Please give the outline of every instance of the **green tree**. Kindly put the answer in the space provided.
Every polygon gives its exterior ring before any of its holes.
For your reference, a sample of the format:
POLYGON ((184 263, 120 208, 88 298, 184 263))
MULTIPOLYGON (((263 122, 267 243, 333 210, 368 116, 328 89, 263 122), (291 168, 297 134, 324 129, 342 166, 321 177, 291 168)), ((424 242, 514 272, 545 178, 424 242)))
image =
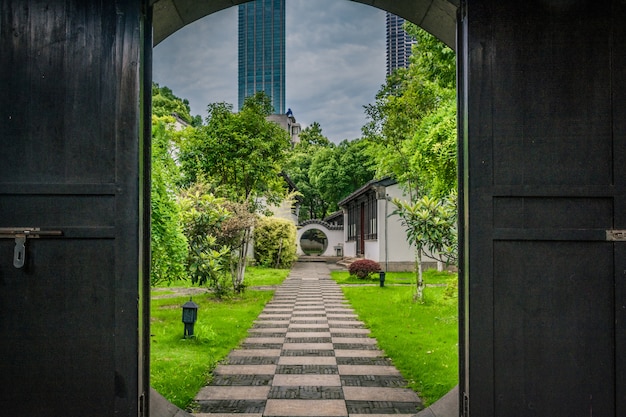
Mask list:
POLYGON ((194 133, 182 141, 180 157, 186 183, 194 183, 201 175, 213 184, 220 184, 214 188, 217 194, 235 201, 246 201, 254 203, 263 197, 271 201, 277 201, 285 195, 284 181, 280 175, 287 153, 290 148, 290 140, 287 132, 278 125, 265 119, 271 112, 270 98, 264 92, 259 92, 255 95, 247 98, 240 113, 233 113, 231 104, 223 103, 213 103, 208 105, 208 116, 204 125, 196 129, 194 133))
POLYGON ((400 69, 387 78, 386 82, 377 93, 375 103, 364 107, 368 121, 363 128, 363 133, 368 143, 368 153, 376 162, 377 176, 393 175, 407 189, 412 200, 427 194, 445 195, 452 188, 456 187, 456 132, 455 57, 454 52, 431 35, 414 25, 408 24, 407 29, 418 41, 414 47, 409 69, 400 69))
POLYGON ((177 168, 171 155, 172 133, 168 130, 164 121, 155 119, 152 129, 152 170, 151 193, 151 281, 152 285, 165 281, 170 282, 185 276, 184 266, 187 255, 187 243, 181 225, 179 207, 175 200, 175 183, 177 175, 177 168))
MULTIPOLYGON (((247 98, 240 112, 233 114, 232 105, 225 103, 214 103, 209 105, 206 123, 180 140, 180 158, 184 175, 184 183, 191 184, 201 179, 211 184, 211 191, 216 195, 242 205, 251 213, 262 210, 264 202, 277 203, 288 194, 281 174, 287 152, 291 148, 290 139, 286 131, 266 118, 272 111, 270 99, 265 93, 259 92, 253 96, 247 98)), ((237 234, 240 243, 231 245, 236 261, 236 267, 231 267, 236 288, 243 288, 246 261, 252 230, 252 223, 248 228, 237 234)))
POLYGON ((323 135, 321 125, 315 121, 310 125, 303 129, 299 136, 300 142, 296 146, 304 150, 313 147, 327 147, 331 145, 331 143, 329 139, 323 135))
POLYGON ((392 200, 396 208, 393 213, 400 217, 403 225, 406 229, 408 242, 416 247, 416 291, 414 295, 414 301, 421 301, 423 297, 423 258, 425 257, 448 264, 457 264, 457 219, 456 192, 443 199, 438 199, 424 196, 412 203, 396 199, 392 200))
POLYGON ((455 87, 456 73, 454 52, 431 35, 414 25, 408 24, 405 29, 418 41, 413 49, 409 68, 395 71, 377 93, 375 103, 365 107, 368 122, 363 128, 363 133, 368 145, 368 153, 376 162, 377 176, 392 175, 407 189, 410 201, 393 200, 396 207, 394 213, 400 217, 406 229, 408 241, 416 247, 417 281, 415 299, 421 299, 423 290, 422 267, 422 257, 433 256, 447 263, 456 263, 456 189, 457 185, 456 162, 457 137, 456 130, 456 94, 455 87))
POLYGON ((183 229, 187 239, 189 247, 186 265, 192 282, 196 284, 207 285, 213 289, 218 298, 227 293, 228 259, 230 248, 226 245, 221 245, 217 240, 216 236, 223 224, 232 216, 223 206, 224 201, 210 194, 206 185, 197 182, 194 186, 182 191, 179 199, 183 229))
POLYGON ((323 135, 321 126, 318 122, 314 122, 300 133, 300 141, 290 153, 285 165, 285 171, 297 187, 302 199, 301 204, 299 221, 311 219, 322 219, 328 213, 331 202, 324 200, 316 186, 312 184, 310 176, 310 168, 315 154, 333 146, 331 142, 323 135))
POLYGON ((218 242, 229 248, 228 265, 232 283, 233 290, 236 292, 242 292, 245 287, 244 278, 252 233, 256 224, 257 217, 252 206, 249 202, 237 202, 226 200, 222 206, 231 214, 229 218, 221 224, 219 229, 215 234, 218 242))
POLYGON ((165 86, 161 87, 156 83, 153 82, 152 87, 152 115, 158 117, 171 116, 175 113, 183 120, 189 124, 195 126, 201 125, 202 121, 200 115, 192 116, 188 99, 182 99, 173 94, 171 89, 165 86))
POLYGON ((255 245, 255 261, 260 265, 277 268, 290 268, 297 259, 296 248, 296 243, 297 231, 295 225, 289 220, 273 217, 262 217, 257 224, 254 231, 255 245))
POLYGON ((371 158, 367 155, 366 146, 362 140, 349 141, 345 140, 338 145, 323 148, 314 154, 309 169, 309 176, 311 183, 318 191, 323 200, 329 202, 329 208, 330 212, 337 210, 337 203, 373 178, 375 170, 371 168, 371 158))

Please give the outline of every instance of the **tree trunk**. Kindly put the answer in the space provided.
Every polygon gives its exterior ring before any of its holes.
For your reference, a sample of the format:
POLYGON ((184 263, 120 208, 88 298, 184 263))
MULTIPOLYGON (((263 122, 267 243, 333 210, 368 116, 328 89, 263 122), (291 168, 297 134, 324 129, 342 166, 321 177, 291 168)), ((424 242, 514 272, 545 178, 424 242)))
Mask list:
POLYGON ((250 242, 251 228, 247 228, 243 234, 242 241, 239 250, 239 254, 236 265, 234 285, 234 289, 236 293, 242 292, 242 285, 244 281, 245 274, 245 270, 247 259, 247 254, 250 242))
POLYGON ((276 263, 275 268, 278 268, 280 264, 280 261, 283 244, 283 240, 281 237, 280 241, 279 250, 278 249, 277 259, 276 263))
POLYGON ((423 302, 423 292, 424 286, 423 277, 422 254, 422 250, 418 249, 416 252, 416 268, 417 274, 416 279, 417 277, 416 284, 416 291, 414 294, 413 301, 423 302))

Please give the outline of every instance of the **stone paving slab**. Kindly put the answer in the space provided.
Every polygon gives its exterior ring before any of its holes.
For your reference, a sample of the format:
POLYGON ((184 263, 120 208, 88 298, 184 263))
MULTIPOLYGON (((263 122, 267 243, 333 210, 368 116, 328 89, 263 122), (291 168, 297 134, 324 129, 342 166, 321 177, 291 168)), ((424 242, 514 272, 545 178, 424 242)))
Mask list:
POLYGON ((251 400, 266 400, 271 388, 268 386, 251 387, 247 386, 206 386, 201 389, 195 398, 199 401, 206 400, 233 400, 245 398, 251 400))
POLYGON ((384 401, 358 401, 346 400, 345 403, 347 410, 349 414, 361 413, 369 411, 374 411, 378 413, 385 414, 412 413, 417 413, 422 407, 421 403, 402 402, 384 401))
POLYGON ((274 319, 270 320, 261 320, 263 321, 258 320, 254 323, 255 325, 260 324, 264 325, 283 326, 288 326, 289 322, 290 321, 288 317, 286 317, 279 320, 274 319))
MULTIPOLYGON (((263 417, 262 413, 255 414, 245 413, 195 413, 194 416, 197 417, 263 417)), ((376 417, 374 416, 369 416, 372 417, 376 417)))
POLYGON ((266 386, 271 384, 274 377, 274 375, 215 375, 211 383, 212 385, 221 386, 266 386))
POLYGON ((260 333, 269 333, 267 334, 276 333, 280 333, 284 335, 288 332, 288 327, 262 327, 260 328, 253 328, 249 329, 249 334, 250 332, 251 337, 253 337, 260 333))
POLYGON ((284 342, 285 344, 292 343, 301 343, 299 344, 308 343, 333 343, 329 333, 328 337, 309 337, 306 333, 302 333, 296 337, 289 338, 285 338, 284 342))
POLYGON ((280 400, 268 399, 265 407, 264 416, 283 416, 287 417, 294 416, 307 416, 311 417, 334 416, 347 416, 348 413, 345 401, 341 400, 280 400))
POLYGON ((331 350, 310 349, 312 350, 283 350, 281 356, 282 357, 290 357, 294 356, 301 357, 299 356, 308 357, 320 357, 335 356, 335 351, 331 350))
POLYGON ((362 365, 338 365, 339 374, 342 375, 400 375, 399 371, 393 366, 362 365))
MULTIPOLYGON (((348 416, 351 417, 390 417, 390 415, 388 414, 356 414, 352 413, 348 416)), ((393 414, 393 417, 415 417, 415 413, 411 413, 405 414, 395 413, 397 414, 393 414)), ((239 417, 244 417, 246 416, 241 415, 236 416, 239 417)), ((215 415, 211 415, 211 417, 215 417, 215 415)), ((223 416, 218 416, 218 417, 222 417, 223 416)))
POLYGON ((260 337, 252 336, 245 339, 244 339, 243 343, 250 344, 281 344, 284 342, 285 338, 284 336, 280 337, 260 337))
POLYGON ((269 392, 267 398, 270 399, 320 399, 329 400, 344 399, 342 387, 338 386, 273 386, 269 392))
POLYGON ((337 360, 334 356, 318 357, 292 356, 281 356, 278 360, 278 365, 337 365, 337 360))
POLYGON ((283 343, 283 350, 333 350, 333 343, 283 343))
POLYGON ((218 365, 215 370, 214 373, 222 375, 249 375, 270 374, 274 374, 276 370, 276 365, 218 365))
POLYGON ((263 413, 266 405, 266 400, 204 400, 202 401, 197 401, 196 406, 200 413, 263 413))
POLYGON ((323 328, 324 324, 293 324, 288 327, 287 331, 288 333, 299 332, 304 332, 302 333, 311 332, 322 332, 330 334, 330 330, 328 326, 324 327, 323 328))
POLYGON ((337 328, 333 328, 334 331, 331 331, 331 333, 351 334, 368 335, 370 334, 370 330, 365 328, 343 328, 339 329, 337 328))
POLYGON ((372 338, 368 338, 344 337, 332 337, 332 343, 345 344, 370 344, 374 345, 376 344, 376 340, 372 338))
POLYGON ((410 389, 389 388, 379 387, 343 387, 343 392, 345 400, 374 401, 410 402, 419 402, 420 400, 414 391, 410 389))
POLYGON ((335 350, 335 356, 338 357, 384 357, 384 352, 380 350, 358 350, 345 349, 341 350, 335 350))
POLYGON ((270 357, 248 356, 239 356, 241 357, 234 356, 230 356, 225 360, 224 364, 233 365, 277 365, 279 357, 270 357))
POLYGON ((286 339, 297 338, 319 338, 330 339, 331 335, 330 331, 320 332, 309 331, 305 332, 292 332, 288 331, 285 336, 286 339))
POLYGON ((332 318, 328 318, 327 320, 331 328, 345 325, 351 327, 363 327, 363 325, 360 321, 354 320, 336 319, 332 318))
POLYGON ((341 386, 342 384, 339 375, 295 375, 283 374, 281 375, 275 375, 272 384, 274 386, 341 386))
POLYGON ((340 375, 340 379, 342 386, 376 387, 384 387, 405 388, 407 384, 406 380, 399 375, 340 375))
POLYGON ((274 298, 257 318, 244 341, 215 369, 212 382, 198 392, 193 406, 197 417, 388 417, 398 417, 414 415, 423 408, 420 398, 411 390, 406 388, 407 383, 369 335, 370 331, 364 326, 345 299, 339 286, 330 279, 327 265, 319 263, 297 264, 284 283, 276 291, 274 298))

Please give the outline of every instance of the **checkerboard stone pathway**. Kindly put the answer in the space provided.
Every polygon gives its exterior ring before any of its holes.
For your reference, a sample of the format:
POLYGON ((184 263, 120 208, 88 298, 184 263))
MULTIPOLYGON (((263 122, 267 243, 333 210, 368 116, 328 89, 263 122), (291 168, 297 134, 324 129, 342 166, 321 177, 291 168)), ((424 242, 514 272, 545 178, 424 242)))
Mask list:
POLYGON ((240 348, 233 351, 224 363, 216 368, 211 385, 202 388, 195 398, 196 417, 254 417, 339 416, 364 417, 414 415, 423 408, 422 402, 412 390, 404 388, 406 383, 397 370, 378 348, 375 341, 347 303, 340 288, 330 277, 328 266, 323 263, 296 263, 287 279, 276 292, 272 301, 268 303, 240 348))

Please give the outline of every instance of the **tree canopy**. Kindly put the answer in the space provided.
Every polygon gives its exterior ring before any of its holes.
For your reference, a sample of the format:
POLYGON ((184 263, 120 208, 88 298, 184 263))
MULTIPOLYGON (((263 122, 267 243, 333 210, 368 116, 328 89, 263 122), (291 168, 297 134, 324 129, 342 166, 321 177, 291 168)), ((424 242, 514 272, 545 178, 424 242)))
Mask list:
POLYGON ((354 191, 373 178, 375 170, 371 167, 372 163, 366 151, 366 143, 362 140, 349 141, 345 140, 336 145, 323 136, 321 127, 319 123, 315 122, 303 130, 300 136, 300 143, 295 146, 288 159, 285 170, 296 185, 302 196, 301 214, 300 221, 314 218, 321 219, 338 209, 337 203, 354 191))
POLYGON ((171 89, 165 86, 161 87, 158 83, 152 82, 152 115, 158 117, 172 116, 174 113, 182 120, 191 125, 196 126, 201 125, 202 121, 200 115, 192 116, 188 99, 182 99, 173 94, 171 89))
POLYGON ((406 24, 406 30, 418 40, 413 49, 409 67, 399 69, 387 78, 386 82, 377 93, 375 103, 365 106, 367 122, 362 131, 368 143, 368 154, 376 161, 377 177, 392 175, 408 189, 411 200, 427 194, 444 196, 456 187, 456 97, 455 82, 456 76, 454 52, 431 35, 414 25, 406 24))
POLYGON ((231 103, 213 103, 208 105, 206 123, 192 131, 180 144, 180 157, 185 183, 189 184, 202 180, 213 185, 213 193, 240 202, 246 201, 252 202, 262 197, 275 201, 286 195, 285 182, 280 175, 290 147, 290 139, 286 131, 277 124, 265 119, 271 112, 270 98, 263 92, 258 93, 246 99, 240 112, 234 114, 231 103))

